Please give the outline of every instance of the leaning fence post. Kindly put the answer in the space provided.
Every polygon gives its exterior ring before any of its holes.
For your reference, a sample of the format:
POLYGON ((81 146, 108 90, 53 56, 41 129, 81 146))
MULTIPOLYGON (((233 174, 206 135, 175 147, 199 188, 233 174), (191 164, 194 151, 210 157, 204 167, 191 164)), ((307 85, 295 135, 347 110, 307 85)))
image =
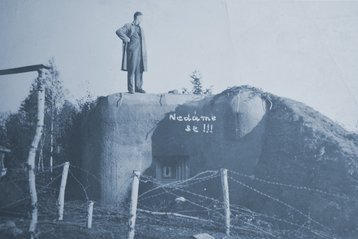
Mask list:
POLYGON ((65 191, 65 190, 67 179, 69 167, 69 162, 65 162, 64 165, 63 169, 61 182, 59 196, 58 200, 59 206, 59 219, 57 220, 63 220, 64 203, 65 191))
POLYGON ((134 239, 135 231, 135 226, 136 216, 137 206, 138 196, 139 184, 140 172, 135 170, 134 172, 133 170, 133 178, 131 192, 130 212, 129 219, 129 228, 128 239, 134 239))
POLYGON ((228 174, 227 169, 222 169, 220 170, 221 174, 221 181, 223 193, 223 201, 225 213, 225 229, 226 235, 230 236, 230 213, 231 215, 230 208, 229 195, 228 178, 228 174))
POLYGON ((89 201, 88 208, 87 224, 87 228, 90 229, 92 228, 92 223, 93 211, 93 207, 94 203, 93 201, 89 201))

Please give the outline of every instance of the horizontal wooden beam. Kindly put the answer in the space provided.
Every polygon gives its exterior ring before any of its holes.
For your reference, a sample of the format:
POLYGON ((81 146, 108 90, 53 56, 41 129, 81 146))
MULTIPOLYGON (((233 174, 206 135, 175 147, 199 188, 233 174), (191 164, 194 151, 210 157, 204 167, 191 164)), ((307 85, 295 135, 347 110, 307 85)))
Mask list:
POLYGON ((14 68, 8 69, 0 70, 0 75, 16 74, 21 73, 29 72, 38 71, 41 69, 50 69, 50 67, 42 64, 36 64, 38 65, 33 65, 21 67, 14 68))

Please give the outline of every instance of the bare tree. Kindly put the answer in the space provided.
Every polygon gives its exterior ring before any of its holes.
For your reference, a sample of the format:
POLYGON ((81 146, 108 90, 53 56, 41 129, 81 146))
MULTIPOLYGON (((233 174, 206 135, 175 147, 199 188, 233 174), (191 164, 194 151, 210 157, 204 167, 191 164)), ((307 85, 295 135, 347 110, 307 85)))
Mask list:
POLYGON ((45 78, 46 70, 44 69, 39 69, 38 71, 39 75, 37 79, 38 88, 37 103, 38 110, 37 111, 37 122, 35 134, 29 152, 27 161, 29 182, 30 193, 32 210, 31 213, 31 220, 30 224, 29 231, 31 235, 31 238, 34 238, 38 219, 38 201, 36 188, 35 171, 35 162, 36 152, 38 148, 42 135, 44 126, 45 104, 45 89, 43 83, 45 78))

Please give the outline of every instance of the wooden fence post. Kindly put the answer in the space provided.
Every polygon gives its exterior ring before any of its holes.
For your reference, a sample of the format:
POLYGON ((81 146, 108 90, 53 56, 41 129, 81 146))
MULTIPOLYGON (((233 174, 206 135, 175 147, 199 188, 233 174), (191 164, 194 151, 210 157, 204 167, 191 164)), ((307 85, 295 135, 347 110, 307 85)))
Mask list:
POLYGON ((221 174, 221 181, 223 193, 223 201, 225 213, 225 229, 226 235, 230 236, 230 214, 231 216, 230 208, 229 195, 228 178, 228 174, 227 169, 222 169, 220 170, 221 174))
POLYGON ((93 207, 94 203, 93 201, 89 201, 88 208, 88 215, 87 220, 88 218, 87 223, 87 228, 90 229, 92 228, 92 223, 93 211, 93 207))
POLYGON ((64 202, 65 194, 65 190, 67 179, 69 167, 69 162, 65 162, 64 165, 63 169, 61 182, 59 196, 58 200, 59 206, 59 219, 57 220, 63 220, 64 202))
POLYGON ((131 192, 131 196, 130 211, 129 226, 128 239, 134 239, 135 231, 135 226, 136 216, 138 197, 139 184, 140 172, 138 171, 133 171, 133 178, 131 192))

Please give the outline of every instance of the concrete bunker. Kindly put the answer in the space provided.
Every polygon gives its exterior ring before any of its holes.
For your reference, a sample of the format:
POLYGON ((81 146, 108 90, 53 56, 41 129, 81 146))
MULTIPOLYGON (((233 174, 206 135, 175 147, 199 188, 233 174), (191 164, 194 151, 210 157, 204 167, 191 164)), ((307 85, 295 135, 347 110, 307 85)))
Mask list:
MULTIPOLYGON (((128 194, 133 170, 139 170, 141 174, 153 178, 163 183, 183 180, 204 171, 215 171, 221 168, 242 172, 247 176, 245 180, 251 187, 281 200, 304 212, 308 210, 312 216, 328 226, 341 227, 342 222, 352 228, 356 225, 358 207, 352 207, 343 200, 339 211, 332 205, 330 196, 265 183, 254 179, 259 178, 305 188, 316 188, 356 198, 354 179, 357 175, 358 142, 352 135, 334 122, 308 106, 298 102, 263 92, 252 87, 241 86, 229 89, 217 95, 205 97, 191 95, 153 94, 138 95, 116 94, 99 99, 97 105, 87 116, 82 127, 83 140, 82 157, 82 167, 96 177, 85 175, 84 181, 89 185, 89 197, 102 203, 112 205, 124 203, 128 194), (338 215, 333 221, 331 215, 338 215)), ((293 212, 288 208, 283 207, 278 202, 245 187, 237 185, 230 187, 230 198, 232 202, 255 211, 286 216, 293 212)), ((195 185, 193 192, 206 196, 221 194, 220 182, 212 182, 207 185, 195 185)), ((297 215, 297 223, 303 223, 307 218, 297 215)), ((139 187, 143 190, 153 186, 148 183, 139 187)))
MULTIPOLYGON (((89 183, 94 198, 108 204, 116 204, 124 202, 129 189, 131 175, 133 170, 140 170, 142 174, 153 177, 162 182, 168 182, 186 179, 206 170, 216 170, 222 168, 252 172, 260 157, 265 131, 265 118, 268 102, 261 94, 254 91, 250 88, 240 87, 220 94, 206 97, 191 95, 175 95, 171 94, 159 95, 137 95, 117 94, 99 99, 97 106, 88 116, 87 120, 83 127, 84 144, 82 162, 84 168, 96 175, 99 180, 93 180, 87 175, 86 179, 89 183)), ((215 189, 219 192, 220 188, 215 189)))

